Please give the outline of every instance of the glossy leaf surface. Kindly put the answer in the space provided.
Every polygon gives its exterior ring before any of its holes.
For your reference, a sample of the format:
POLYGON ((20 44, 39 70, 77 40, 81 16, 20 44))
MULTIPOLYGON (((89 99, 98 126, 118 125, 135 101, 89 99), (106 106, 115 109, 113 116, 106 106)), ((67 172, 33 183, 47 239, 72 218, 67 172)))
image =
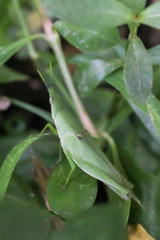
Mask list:
POLYGON ((123 75, 121 71, 114 73, 105 80, 109 83, 122 93, 122 94, 127 100, 135 112, 139 117, 153 137, 160 141, 160 136, 155 127, 152 116, 149 114, 148 109, 148 105, 154 109, 158 114, 160 117, 160 106, 159 102, 155 97, 153 94, 150 94, 148 98, 147 98, 145 102, 138 104, 137 101, 135 103, 133 100, 129 95, 124 82, 123 79, 123 75))
POLYGON ((19 40, 13 43, 8 44, 4 46, 0 46, 0 67, 6 62, 18 51, 27 44, 31 41, 37 38, 39 38, 39 36, 33 35, 33 36, 19 40))
POLYGON ((123 211, 120 204, 116 203, 117 204, 107 205, 103 205, 91 208, 91 209, 77 219, 75 219, 72 221, 62 230, 53 235, 49 240, 61 240, 65 238, 65 240, 72 240, 70 239, 79 240, 85 239, 90 240, 113 240, 117 239, 120 240, 124 240, 125 238, 125 225, 123 217, 123 211))
MULTIPOLYGON (((46 240, 48 233, 50 230, 50 225, 52 216, 41 204, 32 187, 32 183, 30 183, 31 178, 29 181, 24 180, 24 171, 22 178, 18 174, 14 174, 12 178, 11 183, 8 188, 6 196, 0 204, 0 235, 3 240, 18 239, 29 240, 27 239, 34 240, 46 240)), ((23 168, 27 167, 23 162, 23 168)))
POLYGON ((149 54, 148 53, 140 39, 137 37, 131 40, 129 44, 125 60, 124 69, 124 79, 127 90, 129 94, 133 99, 135 101, 144 102, 149 95, 150 95, 152 87, 153 73, 152 67, 149 54))
POLYGON ((13 82, 14 81, 24 81, 28 79, 28 77, 27 76, 16 71, 6 66, 4 66, 0 68, 0 84, 13 82))
POLYGON ((93 91, 103 80, 105 77, 115 70, 121 67, 122 65, 122 61, 118 59, 116 59, 109 61, 105 61, 98 59, 97 59, 84 64, 80 65, 77 70, 75 74, 75 78, 77 83, 78 89, 81 95, 83 96, 87 95, 93 91))
MULTIPOLYGON (((121 153, 122 159, 127 173, 130 178, 134 183, 136 185, 135 192, 138 197, 142 203, 143 207, 141 207, 134 203, 133 204, 131 212, 131 220, 133 224, 137 223, 137 222, 142 224, 149 233, 150 235, 156 239, 159 239, 160 233, 159 224, 160 226, 160 216, 159 212, 160 212, 159 206, 160 196, 160 184, 159 177, 153 174, 149 173, 138 167, 135 161, 136 155, 130 151, 126 151, 128 150, 122 148, 121 153)), ((149 160, 152 161, 152 159, 149 160)))
POLYGON ((13 148, 7 156, 2 165, 0 169, 0 201, 2 200, 4 196, 10 180, 11 176, 18 161, 23 153, 32 143, 40 138, 40 135, 36 135, 38 136, 31 136, 13 148))
POLYGON ((154 28, 160 29, 160 2, 156 2, 158 3, 155 3, 151 5, 143 11, 140 15, 139 22, 143 23, 144 24, 148 25, 154 28))
MULTIPOLYGON (((157 112, 157 108, 155 106, 151 106, 148 102, 147 107, 151 120, 152 121, 155 128, 158 136, 160 136, 160 111, 158 111, 157 112)), ((160 110, 160 108, 158 109, 159 110, 160 110)))
POLYGON ((93 52, 103 50, 105 50, 112 47, 117 44, 119 39, 118 30, 115 28, 106 28, 105 31, 100 31, 92 30, 82 27, 75 26, 63 21, 57 21, 54 25, 54 26, 66 40, 76 47, 82 51, 87 52, 93 52))
POLYGON ((85 0, 81 1, 77 0, 43 0, 44 4, 49 16, 53 17, 53 16, 61 19, 70 23, 71 24, 83 27, 94 30, 102 30, 106 29, 108 27, 113 27, 121 25, 127 23, 132 22, 133 18, 133 14, 131 10, 123 4, 115 0, 114 1, 110 0, 99 0, 97 5, 97 0, 85 0))
POLYGON ((144 9, 146 2, 146 0, 134 0, 136 1, 130 0, 118 0, 121 2, 132 9, 135 13, 138 13, 144 9))
POLYGON ((57 165, 48 183, 47 192, 47 196, 48 202, 53 212, 54 212, 64 218, 69 219, 74 216, 77 215, 82 212, 85 211, 92 206, 95 200, 97 192, 97 183, 96 179, 93 178, 83 172, 78 168, 75 169, 71 176, 67 185, 65 187, 66 180, 70 172, 71 168, 67 160, 67 158, 57 165))
POLYGON ((47 212, 46 212, 37 205, 34 203, 26 202, 20 199, 11 199, 4 199, 6 200, 2 202, 0 206, 0 222, 1 226, 0 230, 1 238, 4 240, 10 240, 11 238, 15 239, 34 240, 45 240, 47 236, 49 230, 50 224, 50 220, 47 216, 47 212))
POLYGON ((159 65, 160 63, 160 45, 158 45, 154 47, 150 49, 149 48, 149 52, 152 62, 152 64, 157 65, 159 65))

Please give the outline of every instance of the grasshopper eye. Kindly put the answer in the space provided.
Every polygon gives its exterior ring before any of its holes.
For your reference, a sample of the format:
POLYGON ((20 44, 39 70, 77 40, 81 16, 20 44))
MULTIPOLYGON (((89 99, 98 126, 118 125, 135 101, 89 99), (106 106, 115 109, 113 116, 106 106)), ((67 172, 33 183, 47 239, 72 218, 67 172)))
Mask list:
POLYGON ((81 140, 82 140, 82 135, 81 134, 77 134, 78 139, 81 140))

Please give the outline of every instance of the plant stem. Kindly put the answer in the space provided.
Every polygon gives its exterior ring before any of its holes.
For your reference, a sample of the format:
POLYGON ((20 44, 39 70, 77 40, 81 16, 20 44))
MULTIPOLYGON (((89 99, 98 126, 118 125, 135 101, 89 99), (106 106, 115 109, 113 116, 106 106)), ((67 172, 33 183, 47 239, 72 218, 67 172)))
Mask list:
POLYGON ((47 41, 49 42, 50 46, 54 52, 56 57, 63 76, 66 85, 68 89, 76 107, 78 114, 82 124, 87 131, 94 137, 99 137, 99 135, 96 130, 88 114, 85 109, 77 92, 75 88, 73 83, 72 78, 68 69, 62 49, 59 35, 56 30, 52 30, 52 25, 53 25, 51 21, 46 15, 44 10, 39 0, 35 0, 35 3, 41 16, 42 20, 43 28, 46 35, 47 41))
POLYGON ((129 40, 130 40, 136 37, 137 35, 138 28, 140 24, 136 23, 137 24, 133 23, 135 24, 129 24, 129 31, 130 29, 129 40))
POLYGON ((108 143, 111 149, 113 158, 113 162, 118 171, 124 176, 126 176, 126 175, 123 168, 119 158, 119 156, 118 152, 117 147, 114 140, 113 139, 109 134, 103 131, 101 132, 100 133, 100 134, 108 143))
MULTIPOLYGON (((25 37, 29 37, 30 35, 28 28, 28 27, 25 21, 24 16, 20 7, 18 0, 12 0, 13 4, 15 8, 16 13, 20 24, 23 31, 23 33, 25 37)), ((31 58, 32 59, 34 60, 38 58, 38 55, 34 48, 34 47, 31 41, 29 44, 28 42, 28 48, 29 54, 31 58)))

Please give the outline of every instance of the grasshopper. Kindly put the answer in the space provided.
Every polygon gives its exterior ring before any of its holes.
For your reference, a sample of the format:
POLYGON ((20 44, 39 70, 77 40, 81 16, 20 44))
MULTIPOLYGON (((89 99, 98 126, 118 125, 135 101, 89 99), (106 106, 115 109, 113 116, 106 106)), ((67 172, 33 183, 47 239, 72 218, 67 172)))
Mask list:
POLYGON ((68 182, 70 177, 76 166, 76 165, 89 175, 101 181, 116 193, 123 199, 130 200, 134 195, 131 190, 133 186, 127 179, 122 176, 112 164, 100 148, 96 145, 95 141, 89 134, 78 122, 75 118, 73 114, 67 110, 60 100, 50 83, 45 81, 43 77, 39 72, 40 75, 47 87, 49 93, 51 109, 51 113, 54 123, 55 124, 62 148, 70 164, 71 168, 70 174, 66 180, 66 186, 68 182))

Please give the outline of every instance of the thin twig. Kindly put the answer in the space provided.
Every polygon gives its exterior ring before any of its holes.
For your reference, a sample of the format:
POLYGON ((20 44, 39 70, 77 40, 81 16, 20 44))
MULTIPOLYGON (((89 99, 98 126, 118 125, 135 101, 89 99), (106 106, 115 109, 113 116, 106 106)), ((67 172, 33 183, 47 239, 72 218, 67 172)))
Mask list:
POLYGON ((53 25, 51 21, 46 15, 44 10, 39 0, 35 0, 36 5, 40 14, 41 15, 43 28, 46 35, 47 40, 55 54, 60 68, 65 81, 65 83, 68 89, 76 107, 79 117, 85 129, 94 137, 99 137, 99 135, 94 126, 94 125, 85 109, 79 96, 74 86, 71 75, 68 69, 62 49, 59 35, 56 30, 53 30, 52 27, 53 25))
MULTIPOLYGON (((20 8, 18 0, 12 0, 17 16, 22 29, 23 33, 25 37, 29 37, 30 35, 27 24, 26 24, 21 8, 20 8)), ((38 54, 35 50, 32 42, 31 42, 29 43, 28 44, 28 48, 29 54, 31 58, 32 59, 34 60, 38 58, 38 54)))

